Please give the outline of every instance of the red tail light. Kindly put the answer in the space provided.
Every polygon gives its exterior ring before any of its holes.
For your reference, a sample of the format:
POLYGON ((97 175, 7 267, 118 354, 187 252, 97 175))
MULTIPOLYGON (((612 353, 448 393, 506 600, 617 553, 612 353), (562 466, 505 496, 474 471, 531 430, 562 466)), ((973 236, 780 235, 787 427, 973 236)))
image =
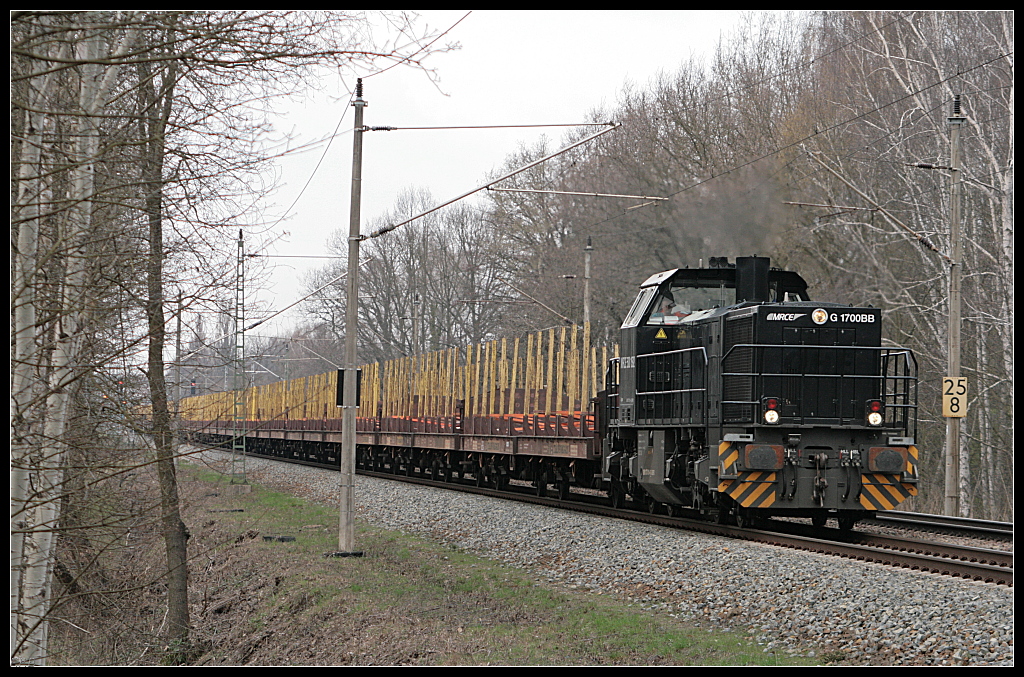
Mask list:
POLYGON ((869 400, 866 404, 866 419, 868 424, 872 426, 880 426, 884 421, 884 404, 879 400, 869 400))

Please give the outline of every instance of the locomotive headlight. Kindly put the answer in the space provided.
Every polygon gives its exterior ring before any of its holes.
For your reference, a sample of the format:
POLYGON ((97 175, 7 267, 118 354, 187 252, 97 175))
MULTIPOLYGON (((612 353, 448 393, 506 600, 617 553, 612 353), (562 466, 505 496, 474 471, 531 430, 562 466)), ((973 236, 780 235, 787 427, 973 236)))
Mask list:
POLYGON ((777 411, 773 410, 769 410, 764 413, 765 422, 770 424, 774 424, 778 423, 779 419, 779 415, 777 411))
POLYGON ((884 420, 884 406, 880 400, 869 400, 867 403, 867 421, 870 426, 880 426, 884 420))
POLYGON ((764 411, 763 416, 765 423, 770 424, 776 424, 779 422, 780 416, 778 409, 779 407, 779 401, 777 398, 767 397, 762 400, 762 403, 764 411))

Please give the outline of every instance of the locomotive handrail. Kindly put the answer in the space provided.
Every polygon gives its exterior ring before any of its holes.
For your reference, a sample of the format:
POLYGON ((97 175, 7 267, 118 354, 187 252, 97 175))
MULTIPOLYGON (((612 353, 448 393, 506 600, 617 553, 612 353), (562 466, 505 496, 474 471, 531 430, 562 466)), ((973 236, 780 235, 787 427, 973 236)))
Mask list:
MULTIPOLYGON (((767 378, 801 378, 801 403, 804 399, 807 381, 811 379, 866 380, 879 382, 879 396, 886 408, 886 412, 892 411, 893 415, 887 423, 916 433, 917 421, 917 363, 912 351, 906 348, 873 346, 849 346, 794 344, 734 344, 720 359, 723 364, 735 348, 758 349, 762 351, 769 349, 804 350, 836 350, 874 352, 881 359, 876 363, 878 374, 847 374, 839 367, 840 373, 814 373, 806 370, 782 372, 753 371, 749 372, 722 372, 720 377, 744 377, 762 381, 767 378), (902 363, 894 362, 892 358, 902 358, 902 363)), ((724 424, 724 406, 729 405, 757 406, 761 400, 723 400, 719 404, 719 421, 724 424)), ((837 416, 813 417, 838 420, 840 425, 851 424, 861 416, 843 416, 841 406, 837 416)), ((756 382, 751 382, 751 391, 766 395, 771 395, 755 387, 756 382)), ((802 425, 808 418, 802 411, 798 417, 802 425)), ((750 416, 751 423, 757 423, 757 416, 750 416)), ((752 355, 751 368, 755 361, 752 355)))
POLYGON ((606 419, 610 425, 617 425, 619 421, 619 370, 621 358, 619 356, 609 359, 605 377, 605 403, 606 419))
MULTIPOLYGON (((774 348, 797 349, 824 349, 878 351, 890 351, 890 354, 901 354, 911 357, 916 367, 916 358, 913 358, 913 353, 910 349, 899 347, 875 346, 856 346, 834 345, 810 344, 762 344, 738 343, 731 346, 727 352, 721 358, 725 359, 734 348, 774 348)), ((650 353, 655 355, 660 353, 650 353)))
POLYGON ((668 401, 673 413, 668 416, 635 415, 637 419, 663 418, 688 419, 691 425, 706 425, 708 416, 707 399, 707 379, 709 360, 705 346, 636 355, 637 387, 636 396, 649 398, 653 408, 657 408, 657 401, 667 396, 674 396, 668 401), (655 361, 656 372, 659 361, 667 369, 670 376, 664 380, 668 383, 674 383, 674 378, 671 372, 677 368, 682 372, 684 368, 683 360, 688 357, 695 357, 700 354, 696 366, 691 362, 689 366, 696 382, 704 384, 704 387, 692 388, 678 388, 655 390, 640 390, 640 374, 643 368, 652 361, 655 361), (695 417, 692 408, 693 401, 687 401, 677 396, 694 393, 700 393, 698 412, 695 417), (691 405, 685 416, 682 415, 682 408, 685 403, 691 405), (680 407, 677 413, 676 404, 680 407))
MULTIPOLYGON (((704 359, 704 367, 706 368, 708 364, 708 359, 705 347, 699 345, 699 347, 654 353, 647 353, 635 356, 638 362, 643 359, 659 357, 692 352, 700 351, 704 359)), ((675 393, 688 392, 706 392, 708 388, 689 388, 691 389, 671 390, 637 391, 635 395, 645 395, 675 393)))

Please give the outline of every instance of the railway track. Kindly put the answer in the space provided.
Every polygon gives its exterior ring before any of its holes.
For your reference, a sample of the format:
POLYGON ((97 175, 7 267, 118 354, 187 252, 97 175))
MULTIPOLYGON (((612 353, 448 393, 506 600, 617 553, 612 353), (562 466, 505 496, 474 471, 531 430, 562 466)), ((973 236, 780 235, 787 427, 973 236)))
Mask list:
MULTIPOLYGON (((743 527, 709 522, 685 516, 656 515, 645 511, 639 506, 629 506, 619 509, 608 506, 606 497, 573 492, 567 497, 559 498, 537 495, 536 488, 524 483, 520 486, 513 482, 500 489, 481 485, 475 479, 433 479, 426 474, 381 472, 358 467, 357 472, 364 475, 518 501, 739 539, 869 562, 1008 586, 1013 584, 1013 552, 1008 551, 893 535, 813 527, 802 522, 774 520, 743 527)), ((950 519, 932 515, 884 512, 876 522, 890 526, 906 524, 909 528, 970 535, 1012 534, 1012 525, 1007 529, 977 520, 950 519)), ((332 466, 308 461, 283 461, 277 457, 252 454, 270 460, 336 469, 332 466)))
POLYGON ((995 540, 1013 540, 1013 524, 1008 522, 992 521, 948 516, 896 511, 879 511, 875 518, 864 522, 887 526, 917 530, 925 532, 945 534, 995 540))
MULTIPOLYGON (((889 535, 813 527, 804 523, 770 520, 755 528, 726 525, 680 516, 656 515, 640 509, 616 509, 604 504, 606 498, 573 492, 569 500, 537 495, 534 487, 511 484, 501 490, 477 485, 476 479, 442 481, 418 474, 400 474, 359 469, 358 474, 518 501, 716 535, 892 566, 1008 586, 1013 586, 1013 552, 889 535)), ((941 517, 916 514, 914 524, 919 529, 928 524, 946 526, 941 517)), ((885 513, 880 521, 892 525, 900 515, 885 513)), ((961 533, 972 525, 960 524, 961 533)))

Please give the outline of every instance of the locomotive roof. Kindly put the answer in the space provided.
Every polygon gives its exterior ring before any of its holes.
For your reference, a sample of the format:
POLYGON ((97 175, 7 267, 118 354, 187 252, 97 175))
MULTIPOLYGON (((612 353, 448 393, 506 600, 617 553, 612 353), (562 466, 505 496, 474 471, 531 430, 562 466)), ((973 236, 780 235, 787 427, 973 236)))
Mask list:
MULTIPOLYGON (((660 285, 671 279, 673 286, 689 285, 702 286, 707 283, 725 283, 729 286, 735 286, 737 279, 737 268, 731 264, 726 267, 694 268, 671 269, 651 276, 641 284, 641 288, 660 285)), ((771 267, 768 271, 768 284, 777 285, 781 293, 788 293, 803 299, 809 299, 807 292, 807 283, 798 273, 771 267)))

